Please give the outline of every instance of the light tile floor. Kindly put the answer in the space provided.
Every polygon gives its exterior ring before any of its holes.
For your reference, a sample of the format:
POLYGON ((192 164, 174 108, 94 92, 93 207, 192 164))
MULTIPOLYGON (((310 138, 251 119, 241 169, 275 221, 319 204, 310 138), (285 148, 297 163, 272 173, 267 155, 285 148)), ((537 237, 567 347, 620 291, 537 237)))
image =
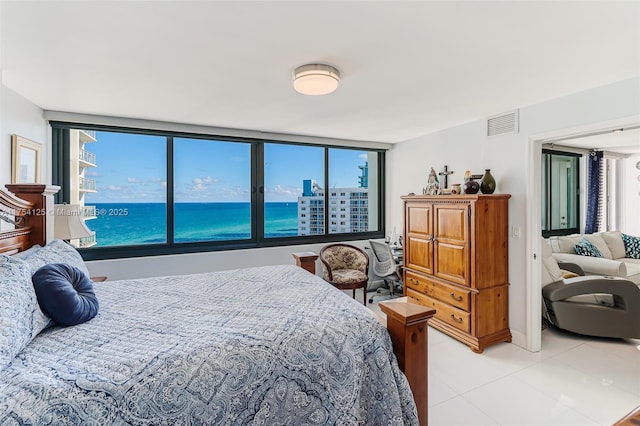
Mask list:
MULTIPOLYGON (((429 328, 429 389, 429 425, 611 425, 640 404, 640 340, 588 338, 550 327, 542 332, 542 352, 532 353, 513 344, 503 343, 486 348, 482 354, 475 354, 466 346, 434 329, 429 328)), ((370 308, 380 313, 376 302, 370 308)))

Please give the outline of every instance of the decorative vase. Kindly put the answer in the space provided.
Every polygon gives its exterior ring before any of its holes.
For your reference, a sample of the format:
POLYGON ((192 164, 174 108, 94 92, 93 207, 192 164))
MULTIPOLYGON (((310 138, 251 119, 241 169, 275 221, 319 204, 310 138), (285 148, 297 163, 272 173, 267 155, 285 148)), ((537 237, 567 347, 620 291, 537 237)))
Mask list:
POLYGON ((481 180, 480 189, 483 194, 491 194, 495 191, 496 187, 496 182, 494 178, 491 174, 489 169, 485 169, 485 173, 481 180))
POLYGON ((465 194, 475 194, 479 192, 480 187, 479 183, 472 179, 468 179, 462 186, 462 188, 465 194))

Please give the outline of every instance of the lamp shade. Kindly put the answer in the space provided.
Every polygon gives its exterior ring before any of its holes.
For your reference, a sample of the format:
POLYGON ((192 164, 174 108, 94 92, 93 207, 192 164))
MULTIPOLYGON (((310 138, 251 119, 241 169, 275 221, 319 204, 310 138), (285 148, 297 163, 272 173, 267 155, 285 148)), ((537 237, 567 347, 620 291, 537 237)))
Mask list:
POLYGON ((321 64, 307 64, 294 69, 293 82, 294 89, 301 94, 310 95, 323 95, 331 93, 337 89, 340 81, 340 73, 336 68, 329 65, 321 64))
POLYGON ((83 211, 82 206, 78 205, 59 204, 55 206, 54 235, 55 239, 68 240, 77 239, 87 237, 94 235, 94 232, 89 229, 85 224, 83 218, 83 211))

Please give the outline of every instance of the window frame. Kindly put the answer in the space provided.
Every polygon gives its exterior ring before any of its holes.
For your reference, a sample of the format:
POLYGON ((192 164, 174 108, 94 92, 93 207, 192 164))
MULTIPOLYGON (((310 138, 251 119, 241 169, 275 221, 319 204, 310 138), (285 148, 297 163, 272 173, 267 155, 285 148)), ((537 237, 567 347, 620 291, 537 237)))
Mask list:
POLYGON ((238 250, 243 249, 351 241, 384 238, 385 232, 385 149, 342 146, 327 144, 276 140, 272 138, 266 139, 185 132, 181 131, 159 130, 120 126, 93 124, 53 120, 49 122, 52 130, 52 183, 61 187, 61 191, 55 196, 55 203, 69 202, 70 198, 69 133, 70 129, 117 132, 167 137, 166 167, 167 177, 166 194, 167 222, 166 226, 167 242, 158 244, 134 245, 106 247, 78 248, 84 260, 99 260, 207 252, 238 250), (329 195, 330 191, 326 190, 324 195, 325 233, 321 235, 302 235, 264 238, 264 144, 273 144, 296 145, 320 147, 324 148, 324 180, 328 183, 329 165, 329 149, 334 148, 377 152, 378 179, 377 183, 378 199, 378 230, 374 231, 329 234, 329 195), (175 242, 174 213, 174 165, 173 146, 174 138, 183 138, 204 139, 228 142, 251 143, 251 238, 243 240, 206 241, 194 242, 175 242))
MULTIPOLYGON (((557 236, 570 235, 580 233, 581 223, 581 216, 580 204, 581 202, 580 159, 584 156, 579 153, 543 148, 542 153, 542 163, 547 162, 546 169, 547 173, 542 172, 542 185, 546 184, 547 204, 547 210, 540 213, 546 218, 548 229, 544 229, 541 223, 542 231, 542 237, 547 238, 553 236, 557 236), (575 181, 576 188, 574 188, 575 196, 575 216, 574 221, 577 226, 570 228, 565 228, 553 229, 551 226, 551 214, 553 206, 550 198, 552 183, 551 156, 558 155, 576 158, 577 165, 575 171, 575 181)), ((542 203, 543 207, 546 204, 542 203)))

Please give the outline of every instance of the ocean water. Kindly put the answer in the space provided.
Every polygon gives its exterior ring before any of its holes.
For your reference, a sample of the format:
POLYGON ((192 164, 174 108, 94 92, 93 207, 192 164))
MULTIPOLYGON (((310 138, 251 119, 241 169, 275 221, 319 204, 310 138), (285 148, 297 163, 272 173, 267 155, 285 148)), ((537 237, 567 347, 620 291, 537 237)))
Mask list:
MULTIPOLYGON (((96 232, 97 247, 143 244, 166 243, 166 203, 96 203, 97 218, 85 222, 90 229, 96 232)), ((250 203, 175 203, 175 242, 190 242, 247 239, 251 239, 251 218, 250 203)), ((281 202, 279 203, 265 203, 265 237, 297 236, 297 202, 281 202)))

